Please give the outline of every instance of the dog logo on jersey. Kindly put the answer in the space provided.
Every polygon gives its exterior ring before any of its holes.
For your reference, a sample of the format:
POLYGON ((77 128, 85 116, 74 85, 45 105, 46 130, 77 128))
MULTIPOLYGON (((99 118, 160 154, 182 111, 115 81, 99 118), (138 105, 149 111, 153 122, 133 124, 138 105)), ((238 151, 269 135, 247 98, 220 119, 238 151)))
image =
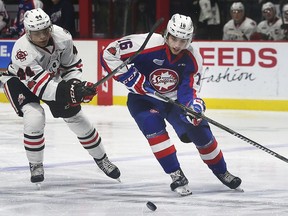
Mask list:
POLYGON ((176 87, 179 81, 179 77, 177 73, 175 71, 168 69, 157 69, 150 74, 149 79, 149 80, 151 84, 158 92, 162 93, 166 93, 174 90, 176 87))
POLYGON ((116 48, 115 47, 111 47, 107 49, 108 51, 109 52, 113 55, 115 56, 117 51, 116 52, 116 48))
POLYGON ((18 97, 18 101, 19 105, 23 104, 24 100, 26 99, 24 95, 23 94, 19 94, 18 97))
POLYGON ((28 56, 28 55, 27 51, 23 51, 19 49, 16 54, 15 58, 16 58, 17 61, 18 59, 22 62, 26 60, 26 56, 28 56))

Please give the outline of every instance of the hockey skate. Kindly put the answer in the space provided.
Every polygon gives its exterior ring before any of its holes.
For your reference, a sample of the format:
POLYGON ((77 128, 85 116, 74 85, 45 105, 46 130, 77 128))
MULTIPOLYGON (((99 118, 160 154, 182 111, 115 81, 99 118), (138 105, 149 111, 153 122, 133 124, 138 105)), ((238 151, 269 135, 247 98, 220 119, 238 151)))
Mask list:
POLYGON ((235 189, 243 192, 243 190, 239 187, 242 181, 240 178, 233 175, 227 171, 223 174, 215 174, 218 179, 225 185, 231 189, 235 189))
POLYGON ((38 163, 32 164, 34 163, 29 163, 30 170, 31 174, 31 179, 30 177, 31 182, 36 184, 37 188, 40 189, 41 187, 41 182, 45 181, 44 180, 44 174, 43 163, 38 163))
POLYGON ((182 196, 185 196, 193 194, 189 187, 188 184, 189 183, 187 178, 185 176, 181 169, 181 168, 176 171, 171 173, 170 174, 170 175, 172 179, 172 183, 170 185, 171 190, 177 193, 182 196))
POLYGON ((107 176, 111 178, 116 179, 120 182, 120 178, 119 180, 120 175, 120 171, 117 166, 112 163, 108 158, 106 153, 102 159, 96 159, 94 158, 95 161, 98 166, 107 176))

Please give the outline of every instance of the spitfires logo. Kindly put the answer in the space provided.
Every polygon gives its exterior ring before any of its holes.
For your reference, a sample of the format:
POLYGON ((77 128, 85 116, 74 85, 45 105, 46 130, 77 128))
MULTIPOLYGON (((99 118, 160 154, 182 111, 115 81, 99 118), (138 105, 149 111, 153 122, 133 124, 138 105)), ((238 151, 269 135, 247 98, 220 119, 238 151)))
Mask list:
POLYGON ((16 54, 15 58, 16 58, 17 61, 18 59, 22 62, 26 60, 26 56, 28 55, 27 51, 23 51, 19 49, 16 54))
POLYGON ((155 89, 160 93, 167 93, 174 90, 176 87, 179 81, 179 77, 177 73, 175 71, 167 69, 157 69, 150 74, 149 79, 150 82, 155 89))

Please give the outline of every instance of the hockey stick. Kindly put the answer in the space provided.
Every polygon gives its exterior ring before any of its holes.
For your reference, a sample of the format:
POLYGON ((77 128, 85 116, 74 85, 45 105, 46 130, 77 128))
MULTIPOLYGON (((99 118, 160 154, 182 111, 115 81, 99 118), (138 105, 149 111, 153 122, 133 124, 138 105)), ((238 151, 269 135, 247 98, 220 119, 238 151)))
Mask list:
POLYGON ((141 53, 144 49, 152 35, 156 30, 162 23, 164 20, 164 18, 160 18, 152 27, 148 35, 143 43, 139 49, 131 56, 127 59, 120 65, 116 68, 110 73, 100 80, 93 85, 94 89, 95 88, 105 82, 117 73, 124 67, 128 65, 131 61, 141 53))
POLYGON ((281 155, 269 149, 239 133, 215 121, 202 114, 198 113, 197 113, 190 108, 185 106, 182 104, 168 97, 157 92, 150 88, 146 87, 145 89, 150 93, 163 100, 170 103, 175 105, 184 111, 188 114, 194 117, 201 118, 206 120, 210 123, 219 128, 224 130, 229 133, 241 139, 254 146, 279 159, 288 163, 288 159, 281 155))

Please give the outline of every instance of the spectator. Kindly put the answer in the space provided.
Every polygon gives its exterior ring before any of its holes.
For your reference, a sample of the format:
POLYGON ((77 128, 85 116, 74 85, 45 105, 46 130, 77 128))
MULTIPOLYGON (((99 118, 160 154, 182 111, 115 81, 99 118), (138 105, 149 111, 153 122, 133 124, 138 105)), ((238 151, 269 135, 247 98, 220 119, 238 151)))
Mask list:
POLYGON ((140 33, 145 33, 149 31, 152 26, 154 22, 154 21, 152 18, 152 16, 147 9, 147 2, 145 1, 139 1, 139 2, 137 5, 137 9, 135 27, 135 33, 139 34, 140 33))
POLYGON ((7 12, 6 9, 5 5, 2 0, 0 0, 0 36, 3 29, 5 29, 5 28, 9 22, 9 17, 7 12))
POLYGON ((73 38, 77 37, 76 36, 75 21, 75 14, 73 4, 68 0, 51 0, 53 4, 48 10, 48 15, 50 16, 52 23, 62 27, 63 28, 69 31, 73 38))
POLYGON ((232 18, 231 20, 230 20, 224 25, 223 30, 223 40, 250 40, 250 36, 256 31, 257 23, 253 20, 250 18, 246 17, 245 13, 245 9, 243 3, 239 2, 234 2, 231 6, 230 10, 230 14, 232 18))
MULTIPOLYGON (((257 23, 261 22, 262 20, 261 7, 263 4, 263 0, 243 0, 243 3, 245 7, 245 12, 246 16, 247 16, 252 19, 257 23)), ((271 1, 273 0, 269 0, 271 1)))
POLYGON ((283 30, 284 38, 282 39, 288 40, 288 3, 284 5, 283 4, 282 11, 282 17, 283 23, 281 27, 283 30))
POLYGON ((17 14, 14 20, 13 25, 9 28, 8 35, 13 38, 17 38, 23 35, 24 35, 25 31, 23 22, 24 20, 24 13, 29 10, 36 9, 34 8, 39 8, 43 9, 43 5, 42 1, 38 0, 19 0, 18 9, 17 14))
POLYGON ((282 21, 277 15, 276 13, 277 13, 275 5, 271 2, 268 2, 262 5, 262 15, 263 13, 264 20, 259 23, 257 27, 257 31, 256 32, 252 34, 251 39, 253 40, 257 39, 264 40, 279 40, 283 39, 284 35, 283 34, 283 30, 281 29, 282 21))
POLYGON ((197 30, 195 37, 195 38, 199 39, 212 40, 221 40, 222 38, 222 28, 220 24, 221 23, 220 16, 220 12, 218 2, 218 0, 201 0, 199 1, 200 9, 200 13, 198 25, 197 30))

